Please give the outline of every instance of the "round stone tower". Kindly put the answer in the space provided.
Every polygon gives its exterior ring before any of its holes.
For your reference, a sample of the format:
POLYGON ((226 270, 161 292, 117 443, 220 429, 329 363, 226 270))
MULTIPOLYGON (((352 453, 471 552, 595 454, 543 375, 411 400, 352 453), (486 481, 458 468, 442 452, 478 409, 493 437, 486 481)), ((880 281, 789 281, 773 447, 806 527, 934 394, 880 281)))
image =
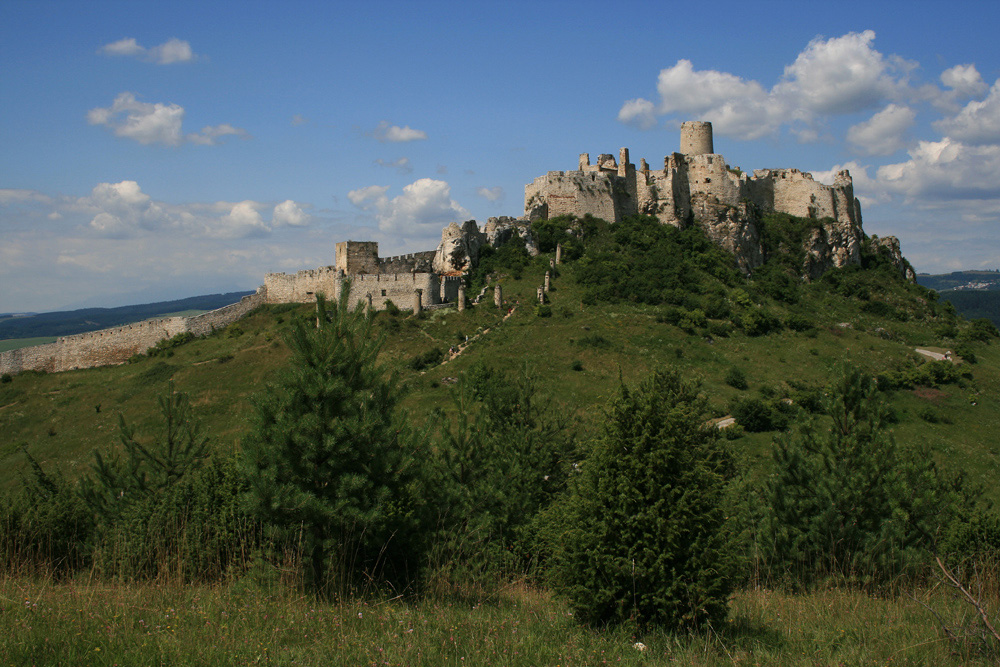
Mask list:
POLYGON ((685 155, 714 154, 712 127, 711 122, 701 121, 687 121, 682 123, 681 127, 680 142, 680 152, 685 155))

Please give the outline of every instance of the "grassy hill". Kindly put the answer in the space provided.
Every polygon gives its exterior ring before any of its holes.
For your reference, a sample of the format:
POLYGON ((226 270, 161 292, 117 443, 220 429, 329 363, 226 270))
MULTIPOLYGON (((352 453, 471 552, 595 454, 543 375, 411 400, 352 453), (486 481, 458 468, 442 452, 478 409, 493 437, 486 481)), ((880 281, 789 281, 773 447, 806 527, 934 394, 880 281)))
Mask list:
MULTIPOLYGON (((740 401, 756 400, 772 413, 774 423, 759 432, 743 432, 734 443, 760 475, 767 471, 773 437, 807 412, 837 363, 848 361, 897 384, 905 375, 918 376, 927 360, 914 349, 959 349, 978 362, 958 364, 950 380, 908 383, 885 393, 895 411, 895 437, 905 447, 925 449, 947 469, 965 469, 1000 501, 1000 491, 991 482, 1000 454, 993 435, 1000 430, 1000 345, 967 339, 968 325, 921 287, 883 280, 876 271, 849 270, 811 285, 792 285, 797 295, 792 299, 773 274, 748 281, 736 275, 712 276, 714 264, 685 272, 702 276, 666 298, 691 306, 639 302, 625 291, 615 297, 595 292, 594 257, 600 257, 593 245, 586 255, 560 266, 546 307, 536 308, 535 291, 550 263, 547 254, 495 272, 515 312, 504 321, 492 304, 492 290, 482 304, 461 313, 449 308, 418 317, 380 312, 376 323, 387 339, 384 353, 408 389, 404 404, 415 426, 437 419, 436 409, 450 410, 453 379, 479 362, 507 369, 526 368, 582 440, 591 436, 602 421, 602 409, 622 381, 631 384, 667 363, 700 380, 715 417, 729 415, 740 401), (456 360, 422 366, 468 336, 472 342, 456 360), (735 367, 747 379, 748 389, 735 389, 726 379, 735 367), (754 317, 769 322, 762 332, 754 317)), ((310 305, 268 306, 224 330, 132 364, 47 375, 26 372, 0 384, 0 464, 4 472, 0 485, 10 487, 25 464, 22 446, 44 465, 61 467, 71 477, 88 469, 92 450, 113 444, 119 412, 142 433, 154 428, 156 399, 169 379, 188 394, 217 451, 236 449, 247 428, 252 398, 289 358, 281 333, 293 318, 310 318, 310 305)), ((622 240, 608 237, 604 253, 622 240)), ((596 283, 606 292, 610 278, 596 283)))
MULTIPOLYGON (((768 238, 769 262, 750 280, 734 272, 729 259, 696 234, 635 223, 611 229, 593 222, 581 225, 586 244, 561 231, 566 222, 540 226, 542 256, 533 259, 515 245, 484 253, 469 294, 488 286, 481 306, 428 311, 419 317, 389 309, 375 316, 377 332, 387 337, 382 356, 407 389, 402 405, 412 425, 433 430, 452 421, 456 378, 482 376, 481 365, 534 376, 539 392, 533 405, 548 404, 582 455, 606 419, 605 407, 623 382, 633 385, 658 367, 672 366, 699 380, 713 419, 735 414, 738 424, 726 432, 753 490, 772 469, 771 442, 801 419, 823 419, 816 407, 837 366, 847 361, 878 376, 898 444, 932 458, 947 472, 965 471, 996 502, 1000 497, 994 478, 1000 452, 1000 341, 989 325, 964 320, 932 291, 907 283, 878 254, 866 249, 862 267, 835 270, 810 285, 797 278, 802 257, 780 232, 801 223, 784 219, 768 238), (556 242, 562 242, 566 261, 555 274, 546 305, 535 299, 556 242), (506 308, 493 307, 491 286, 502 284, 506 308), (965 359, 931 362, 928 355, 948 351, 965 359)), ((940 625, 973 630, 968 608, 925 574, 876 590, 833 582, 805 592, 760 583, 753 571, 731 597, 727 621, 705 635, 579 626, 566 603, 544 588, 538 572, 492 566, 512 557, 509 545, 451 527, 470 550, 435 532, 446 554, 466 555, 456 576, 416 598, 365 588, 360 596, 324 600, 304 595, 296 556, 277 552, 278 541, 255 545, 252 522, 218 543, 249 546, 233 550, 234 569, 200 576, 196 549, 164 551, 148 574, 119 583, 112 567, 120 546, 127 565, 139 557, 128 546, 155 558, 163 519, 146 540, 144 530, 154 514, 138 514, 108 551, 94 550, 92 565, 53 578, 51 569, 11 568, 0 576, 11 628, 0 644, 1 660, 13 664, 60 664, 65 662, 151 664, 298 662, 537 664, 991 664, 997 654, 987 642, 942 640, 940 625)), ((29 470, 23 447, 47 470, 74 479, 90 469, 93 450, 117 447, 119 413, 146 443, 163 425, 156 403, 169 384, 187 394, 215 453, 233 452, 249 432, 254 400, 290 361, 284 337, 294 321, 315 322, 314 305, 267 306, 210 337, 169 341, 126 365, 50 374, 28 373, 0 378, 0 491, 17 489, 19 476, 29 470)), ((202 545, 204 526, 234 510, 200 500, 212 490, 196 486, 197 495, 183 496, 199 513, 181 532, 202 545)), ((70 515, 41 513, 39 523, 54 519, 53 542, 74 531, 70 515)), ((996 592, 996 565, 986 571, 986 591, 996 592)), ((221 483, 223 501, 232 503, 238 492, 221 483)), ((230 480, 216 475, 216 456, 203 480, 230 480)), ((207 552, 218 535, 208 531, 207 552)), ((168 503, 148 507, 170 512, 168 503)))

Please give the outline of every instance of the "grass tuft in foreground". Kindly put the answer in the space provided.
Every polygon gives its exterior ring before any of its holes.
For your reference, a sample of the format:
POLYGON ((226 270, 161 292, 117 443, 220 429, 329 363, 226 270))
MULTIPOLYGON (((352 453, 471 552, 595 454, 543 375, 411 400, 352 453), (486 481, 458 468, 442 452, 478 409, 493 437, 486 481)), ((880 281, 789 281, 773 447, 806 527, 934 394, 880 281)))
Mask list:
MULTIPOLYGON (((656 632, 635 636, 624 630, 587 630, 575 622, 566 606, 537 590, 515 584, 492 599, 455 602, 380 600, 323 603, 283 586, 267 587, 241 580, 218 586, 116 585, 83 581, 55 584, 49 581, 6 578, 0 581, 0 618, 6 631, 0 635, 0 665, 241 665, 254 664, 435 665, 604 665, 988 665, 996 658, 978 652, 973 644, 955 645, 942 636, 933 613, 910 597, 884 599, 846 590, 826 590, 797 596, 768 590, 743 591, 734 596, 729 621, 705 635, 688 637, 656 632)), ((939 589, 914 592, 954 627, 973 620, 962 606, 939 589)))

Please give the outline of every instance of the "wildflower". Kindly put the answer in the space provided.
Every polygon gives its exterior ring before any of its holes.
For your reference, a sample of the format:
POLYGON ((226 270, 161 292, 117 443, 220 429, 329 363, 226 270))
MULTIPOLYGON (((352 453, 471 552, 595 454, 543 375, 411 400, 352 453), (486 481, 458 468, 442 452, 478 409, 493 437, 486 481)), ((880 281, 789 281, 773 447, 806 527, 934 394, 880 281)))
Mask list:
POLYGON ((637 651, 643 652, 647 649, 646 645, 641 642, 636 642, 633 646, 637 651))

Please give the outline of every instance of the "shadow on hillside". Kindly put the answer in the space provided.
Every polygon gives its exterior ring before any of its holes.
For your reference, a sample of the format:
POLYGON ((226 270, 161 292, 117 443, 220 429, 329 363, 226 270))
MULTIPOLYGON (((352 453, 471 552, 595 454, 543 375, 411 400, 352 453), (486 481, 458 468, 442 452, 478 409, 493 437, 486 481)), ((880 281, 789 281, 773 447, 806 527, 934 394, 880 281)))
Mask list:
POLYGON ((781 649, 786 643, 785 639, 779 631, 755 619, 736 616, 731 621, 727 621, 716 633, 718 640, 729 649, 758 654, 765 651, 772 651, 781 649))

